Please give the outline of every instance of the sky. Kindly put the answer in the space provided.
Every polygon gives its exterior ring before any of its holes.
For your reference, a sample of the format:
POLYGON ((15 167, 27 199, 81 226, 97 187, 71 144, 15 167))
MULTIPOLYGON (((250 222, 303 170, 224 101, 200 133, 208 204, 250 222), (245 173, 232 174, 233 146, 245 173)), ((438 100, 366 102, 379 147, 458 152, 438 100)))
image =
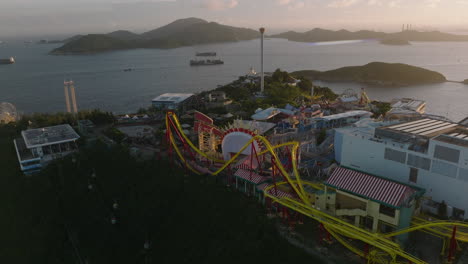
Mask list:
POLYGON ((355 30, 366 29, 390 32, 400 30, 403 24, 412 24, 413 29, 426 30, 463 31, 468 33, 468 0, 0 0, 0 38, 42 37, 60 35, 69 36, 81 33, 105 33, 120 29, 130 30, 139 33, 159 27, 180 18, 195 17, 230 25, 256 29, 262 26, 267 27, 267 33, 277 33, 288 30, 305 31, 317 27, 329 29, 342 29, 355 30))

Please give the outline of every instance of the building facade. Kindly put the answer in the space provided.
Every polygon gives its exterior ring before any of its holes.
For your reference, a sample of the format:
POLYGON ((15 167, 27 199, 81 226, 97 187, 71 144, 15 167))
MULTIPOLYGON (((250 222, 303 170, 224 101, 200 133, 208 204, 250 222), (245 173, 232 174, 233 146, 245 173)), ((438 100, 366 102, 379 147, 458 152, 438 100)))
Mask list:
POLYGON ((26 174, 31 174, 40 170, 44 165, 53 160, 64 156, 73 152, 78 149, 76 142, 80 137, 69 124, 55 126, 25 130, 21 132, 21 137, 14 139, 14 143, 21 170, 26 174))
POLYGON ((460 219, 468 219, 468 158, 468 132, 467 128, 451 122, 428 118, 423 118, 415 121, 400 123, 369 122, 366 126, 335 129, 335 159, 343 166, 388 178, 393 180, 418 186, 425 189, 428 202, 424 204, 424 209, 434 213, 441 204, 447 204, 447 216, 460 219))
POLYGON ((312 197, 312 203, 317 209, 325 211, 359 227, 367 229, 373 232, 378 232, 385 233, 409 227, 412 219, 413 213, 417 205, 416 200, 424 194, 424 189, 420 189, 404 184, 343 167, 338 167, 333 170, 330 176, 324 183, 325 189, 316 192, 312 197))

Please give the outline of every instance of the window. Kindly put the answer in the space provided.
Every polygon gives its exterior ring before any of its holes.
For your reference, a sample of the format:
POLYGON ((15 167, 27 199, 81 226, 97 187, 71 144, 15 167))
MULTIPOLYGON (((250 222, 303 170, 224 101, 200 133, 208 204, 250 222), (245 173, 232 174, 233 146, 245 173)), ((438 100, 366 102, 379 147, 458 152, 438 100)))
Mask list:
POLYGON ((431 165, 431 160, 427 158, 422 157, 410 154, 408 154, 408 157, 407 164, 414 167, 426 170, 429 170, 431 165))
POLYGON ((410 170, 409 181, 413 183, 417 183, 418 171, 418 169, 414 168, 410 168, 410 170))
POLYGON ((404 163, 406 162, 406 153, 388 148, 385 149, 384 157, 385 159, 394 161, 405 164, 404 163))
POLYGON ((460 151, 456 149, 449 148, 444 146, 437 145, 435 146, 434 157, 436 158, 451 162, 458 163, 459 161, 460 151))
POLYGON ((460 168, 459 169, 459 179, 464 181, 468 181, 468 169, 460 168))
POLYGON ((446 162, 435 160, 433 161, 432 172, 449 177, 454 178, 458 177, 457 176, 457 172, 458 168, 456 165, 450 164, 446 162))
POLYGON ((387 206, 381 204, 379 210, 380 213, 391 217, 395 217, 395 208, 394 208, 387 206))

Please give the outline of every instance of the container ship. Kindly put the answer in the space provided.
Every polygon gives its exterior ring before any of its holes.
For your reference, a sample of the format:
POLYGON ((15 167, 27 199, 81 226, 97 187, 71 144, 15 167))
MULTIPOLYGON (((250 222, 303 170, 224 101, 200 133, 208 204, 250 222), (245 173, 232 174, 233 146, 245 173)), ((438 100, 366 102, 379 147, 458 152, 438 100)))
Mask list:
POLYGON ((193 66, 202 66, 217 65, 224 64, 224 62, 223 61, 219 59, 215 59, 209 60, 210 59, 204 60, 205 59, 201 60, 196 59, 198 60, 190 60, 190 65, 193 66))
POLYGON ((197 56, 205 57, 210 56, 215 56, 218 54, 215 52, 197 52, 196 55, 197 56))
POLYGON ((10 59, 0 59, 0 64, 13 64, 15 63, 15 59, 12 57, 8 58, 10 59))

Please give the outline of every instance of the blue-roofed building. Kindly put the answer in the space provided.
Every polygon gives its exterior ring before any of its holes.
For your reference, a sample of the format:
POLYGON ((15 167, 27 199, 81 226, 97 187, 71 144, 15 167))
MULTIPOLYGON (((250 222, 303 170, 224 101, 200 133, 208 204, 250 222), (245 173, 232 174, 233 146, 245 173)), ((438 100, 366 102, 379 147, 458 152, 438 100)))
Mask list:
POLYGON ((21 170, 26 174, 30 174, 41 170, 44 165, 53 160, 64 156, 73 152, 78 149, 76 142, 80 137, 69 124, 55 126, 25 130, 21 132, 22 137, 15 139, 14 143, 21 170))
POLYGON ((191 93, 166 93, 157 97, 152 100, 152 105, 157 108, 163 110, 169 109, 170 110, 175 110, 187 103, 189 103, 190 99, 195 95, 191 93))

